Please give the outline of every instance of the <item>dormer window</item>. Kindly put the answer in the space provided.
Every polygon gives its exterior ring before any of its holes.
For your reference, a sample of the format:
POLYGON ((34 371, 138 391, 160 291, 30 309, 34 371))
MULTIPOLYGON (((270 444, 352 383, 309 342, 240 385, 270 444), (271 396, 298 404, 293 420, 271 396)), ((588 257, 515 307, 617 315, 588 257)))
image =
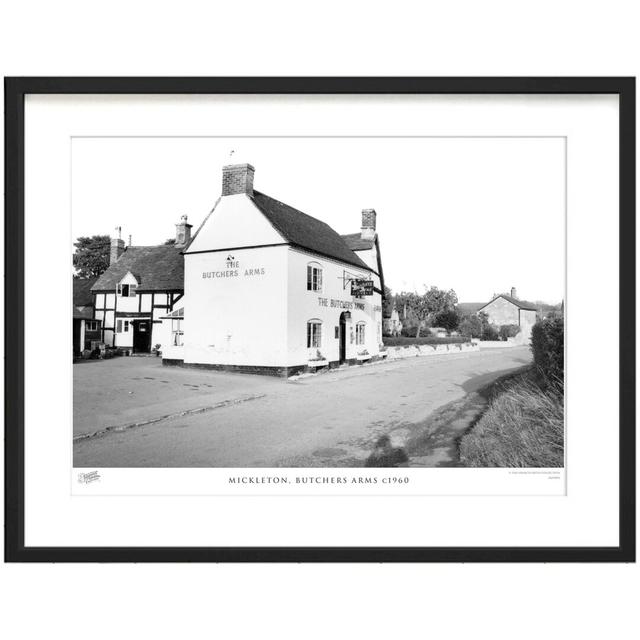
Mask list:
POLYGON ((122 284, 118 284, 117 293, 122 297, 135 297, 136 293, 137 285, 133 284, 124 284, 120 283, 122 284))
POLYGON ((322 291, 322 269, 319 263, 312 262, 307 265, 307 291, 322 291))

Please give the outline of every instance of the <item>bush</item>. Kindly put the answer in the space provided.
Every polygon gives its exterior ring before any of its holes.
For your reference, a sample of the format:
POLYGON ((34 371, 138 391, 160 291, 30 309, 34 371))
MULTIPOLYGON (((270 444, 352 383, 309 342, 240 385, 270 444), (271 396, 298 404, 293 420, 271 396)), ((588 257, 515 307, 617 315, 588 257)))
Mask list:
POLYGON ((459 325, 459 331, 464 335, 473 338, 482 338, 483 328, 482 321, 480 317, 476 315, 472 315, 464 318, 459 325))
POLYGON ((486 324, 483 328, 481 340, 486 341, 496 341, 500 338, 498 329, 494 325, 486 324))
POLYGON ((515 337, 520 331, 520 326, 513 324, 509 324, 507 325, 501 325, 499 329, 499 334, 501 339, 505 341, 509 338, 515 337))
POLYGON ((529 467, 556 468, 564 466, 564 405, 562 392, 558 390, 544 390, 533 381, 523 376, 505 383, 503 392, 494 397, 488 409, 469 434, 461 439, 459 447, 461 461, 466 467, 529 467))
POLYGON ((564 318, 549 318, 538 322, 532 327, 531 344, 535 366, 539 375, 544 383, 552 386, 563 385, 564 377, 564 318))
POLYGON ((457 311, 454 309, 449 309, 451 310, 444 311, 435 316, 435 326, 445 328, 449 332, 455 331, 458 327, 460 322, 460 318, 457 311))
POLYGON ((403 324, 401 331, 401 336, 406 337, 415 337, 417 327, 404 323, 403 324))

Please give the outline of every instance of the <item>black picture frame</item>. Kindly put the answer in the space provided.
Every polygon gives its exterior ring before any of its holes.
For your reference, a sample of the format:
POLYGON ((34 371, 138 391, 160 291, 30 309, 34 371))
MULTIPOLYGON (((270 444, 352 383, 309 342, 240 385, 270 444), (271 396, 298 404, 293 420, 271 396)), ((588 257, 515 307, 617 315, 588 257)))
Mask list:
POLYGON ((5 561, 12 562, 635 562, 635 147, 635 78, 625 77, 365 77, 23 77, 5 78, 5 489, 5 561), (620 336, 624 336, 624 350, 619 345, 620 405, 619 440, 619 545, 614 547, 238 547, 125 547, 26 547, 24 539, 24 255, 24 102, 26 94, 231 94, 615 94, 619 97, 620 279, 620 336))

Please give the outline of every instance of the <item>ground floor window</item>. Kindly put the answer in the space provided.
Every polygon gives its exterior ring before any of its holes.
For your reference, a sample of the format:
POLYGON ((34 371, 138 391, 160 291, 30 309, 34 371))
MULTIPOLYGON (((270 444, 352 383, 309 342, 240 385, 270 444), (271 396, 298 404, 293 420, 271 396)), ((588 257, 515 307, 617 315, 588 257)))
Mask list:
POLYGON ((117 333, 121 333, 130 331, 129 330, 129 325, 131 323, 127 320, 122 321, 124 320, 119 319, 118 321, 117 319, 117 327, 116 329, 117 333))
POLYGON ((87 332, 94 332, 98 331, 99 328, 98 321, 93 320, 91 321, 86 321, 86 325, 85 328, 87 332))
POLYGON ((174 318, 171 320, 172 326, 172 342, 173 346, 183 346, 183 341, 182 318, 174 318))
POLYGON ((356 345, 365 345, 365 323, 361 322, 356 325, 356 345))
POLYGON ((307 348, 321 348, 321 329, 322 325, 320 321, 316 320, 312 320, 307 323, 307 348))

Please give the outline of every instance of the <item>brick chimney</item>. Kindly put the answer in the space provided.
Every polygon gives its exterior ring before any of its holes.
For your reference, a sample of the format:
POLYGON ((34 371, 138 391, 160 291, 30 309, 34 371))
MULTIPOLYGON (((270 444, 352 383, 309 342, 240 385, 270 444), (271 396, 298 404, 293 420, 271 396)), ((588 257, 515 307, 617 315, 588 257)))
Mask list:
POLYGON ((187 223, 187 215, 182 215, 180 223, 176 224, 176 246, 183 246, 188 244, 191 238, 191 233, 192 225, 187 223))
POLYGON ((234 195, 239 194, 253 195, 253 182, 255 169, 252 165, 245 163, 243 164, 227 165, 223 167, 222 192, 222 196, 234 195))
POLYGON ((119 238, 111 238, 110 251, 110 265, 114 264, 123 253, 125 249, 125 243, 123 239, 119 238))
POLYGON ((363 209, 362 212, 361 238, 363 239, 372 240, 376 237, 376 211, 373 209, 363 209))
POLYGON ((511 297, 517 299, 517 291, 515 287, 512 287, 511 290, 511 294, 510 292, 511 297))

